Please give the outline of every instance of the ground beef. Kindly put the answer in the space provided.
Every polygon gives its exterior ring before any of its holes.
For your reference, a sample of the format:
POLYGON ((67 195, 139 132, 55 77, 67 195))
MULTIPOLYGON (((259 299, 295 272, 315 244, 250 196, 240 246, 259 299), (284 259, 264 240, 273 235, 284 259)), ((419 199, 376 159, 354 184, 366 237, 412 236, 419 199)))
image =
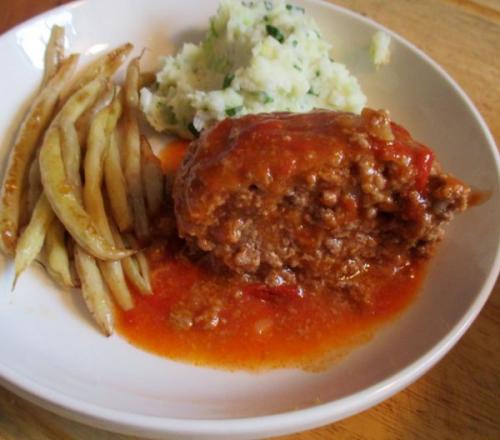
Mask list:
POLYGON ((432 152, 425 146, 413 140, 407 131, 390 120, 386 112, 365 109, 361 115, 320 110, 305 114, 284 113, 252 115, 222 121, 202 134, 200 138, 191 144, 174 182, 173 193, 178 232, 195 251, 208 255, 215 266, 222 267, 251 281, 258 280, 272 286, 288 283, 328 282, 339 286, 353 280, 371 265, 390 261, 406 265, 411 258, 428 256, 443 235, 443 225, 450 221, 455 213, 467 209, 470 188, 442 171, 432 152))

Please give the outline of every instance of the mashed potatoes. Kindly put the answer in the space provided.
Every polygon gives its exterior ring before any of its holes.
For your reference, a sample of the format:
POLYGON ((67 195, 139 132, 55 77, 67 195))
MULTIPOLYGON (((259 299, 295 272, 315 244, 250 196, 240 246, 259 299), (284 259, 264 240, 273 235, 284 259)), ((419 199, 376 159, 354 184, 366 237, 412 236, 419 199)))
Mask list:
POLYGON ((359 112, 367 100, 355 77, 350 74, 346 67, 330 58, 331 45, 322 38, 321 33, 314 20, 306 15, 304 9, 281 0, 222 0, 216 15, 210 19, 210 29, 200 45, 186 44, 176 56, 168 56, 163 59, 163 67, 157 75, 157 83, 153 90, 143 89, 141 95, 141 105, 150 123, 159 131, 170 131, 187 138, 192 137, 216 120, 252 113, 280 111, 305 112, 315 108, 325 108, 359 112))
POLYGON ((379 67, 390 62, 390 45, 391 39, 389 35, 381 31, 377 31, 372 38, 370 49, 370 54, 372 61, 376 67, 379 67))

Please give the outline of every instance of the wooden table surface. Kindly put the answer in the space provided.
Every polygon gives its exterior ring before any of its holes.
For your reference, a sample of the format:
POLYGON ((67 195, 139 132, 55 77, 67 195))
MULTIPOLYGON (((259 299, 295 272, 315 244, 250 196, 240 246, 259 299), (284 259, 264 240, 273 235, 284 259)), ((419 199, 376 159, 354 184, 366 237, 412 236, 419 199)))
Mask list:
MULTIPOLYGON (((420 380, 392 398, 365 412, 329 426, 298 434, 282 437, 281 440, 348 439, 365 440, 406 439, 500 439, 500 282, 497 283, 491 297, 475 323, 452 351, 434 368, 420 380)), ((446 69, 458 82, 472 99, 486 120, 498 144, 500 144, 500 0, 334 0, 339 4, 370 17, 394 30, 425 51, 446 69)), ((0 388, 0 440, 125 440, 131 438, 88 427, 56 416, 0 388)), ((58 0, 18 0, 8 3, 4 0, 0 19, 0 33, 36 14, 66 2, 58 0)))

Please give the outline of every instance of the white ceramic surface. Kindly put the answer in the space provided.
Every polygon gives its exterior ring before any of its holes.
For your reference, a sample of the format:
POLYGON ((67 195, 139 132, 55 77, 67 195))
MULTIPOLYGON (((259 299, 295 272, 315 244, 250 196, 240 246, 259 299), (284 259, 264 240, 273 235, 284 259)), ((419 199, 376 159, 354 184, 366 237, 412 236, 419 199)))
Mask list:
MULTIPOLYGON (((498 252, 500 237, 499 164, 495 144, 478 112, 450 77, 424 54, 393 34, 392 63, 376 72, 367 60, 366 47, 377 25, 351 12, 317 1, 298 1, 317 19, 327 37, 335 44, 334 57, 346 63, 360 79, 371 106, 389 108, 393 117, 409 128, 416 138, 433 147, 446 168, 479 189, 491 191, 489 201, 459 217, 448 230, 447 237, 434 260, 424 288, 415 303, 398 319, 333 367, 317 374, 288 369, 259 374, 241 372, 231 373, 177 363, 135 349, 117 336, 107 339, 97 331, 76 292, 62 292, 36 267, 22 277, 15 292, 10 292, 12 267, 1 259, 0 296, 0 378, 3 385, 57 413, 110 430, 139 435, 166 438, 233 439, 258 438, 312 428, 359 412, 394 394, 422 375, 452 347, 478 314, 494 284, 499 270, 498 252)), ((30 96, 34 93, 41 76, 43 49, 53 23, 66 26, 68 48, 84 53, 84 60, 127 40, 136 44, 137 52, 147 46, 145 62, 154 66, 157 55, 176 48, 181 42, 198 40, 216 6, 216 0, 90 0, 69 4, 26 22, 0 37, 0 55, 3 61, 0 73, 0 130, 1 154, 4 158, 16 123, 30 96)))

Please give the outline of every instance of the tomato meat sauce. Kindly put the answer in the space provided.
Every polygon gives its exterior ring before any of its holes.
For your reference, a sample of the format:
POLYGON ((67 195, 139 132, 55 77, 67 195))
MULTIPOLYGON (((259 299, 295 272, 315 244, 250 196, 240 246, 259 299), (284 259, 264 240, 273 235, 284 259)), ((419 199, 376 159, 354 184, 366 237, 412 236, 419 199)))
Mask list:
POLYGON ((465 210, 472 199, 470 188, 442 170, 432 151, 412 138, 408 131, 390 120, 387 112, 364 109, 361 115, 323 110, 302 114, 281 113, 252 115, 227 119, 204 131, 199 138, 188 145, 180 141, 168 147, 161 155, 171 192, 168 217, 175 226, 171 236, 149 250, 153 296, 136 296, 134 310, 118 312, 118 330, 133 344, 159 355, 196 364, 235 369, 255 369, 285 367, 309 367, 321 364, 369 337, 378 326, 392 319, 409 304, 419 290, 426 265, 444 234, 444 227, 456 214, 465 210))
POLYGON ((185 154, 189 141, 184 140, 180 139, 175 140, 170 142, 161 150, 160 154, 160 158, 162 169, 165 174, 170 174, 174 173, 179 167, 185 154))
POLYGON ((135 295, 135 308, 129 311, 118 311, 117 330, 132 344, 158 355, 195 364, 234 369, 258 370, 264 368, 291 367, 310 367, 332 356, 336 351, 348 349, 371 334, 379 325, 392 319, 410 303, 419 290, 425 271, 424 262, 416 262, 399 271, 394 268, 374 268, 363 275, 365 286, 372 299, 360 305, 334 292, 303 289, 293 286, 269 287, 262 283, 244 283, 237 279, 218 274, 185 258, 182 254, 170 251, 166 245, 150 252, 149 257, 152 269, 153 296, 135 295))

